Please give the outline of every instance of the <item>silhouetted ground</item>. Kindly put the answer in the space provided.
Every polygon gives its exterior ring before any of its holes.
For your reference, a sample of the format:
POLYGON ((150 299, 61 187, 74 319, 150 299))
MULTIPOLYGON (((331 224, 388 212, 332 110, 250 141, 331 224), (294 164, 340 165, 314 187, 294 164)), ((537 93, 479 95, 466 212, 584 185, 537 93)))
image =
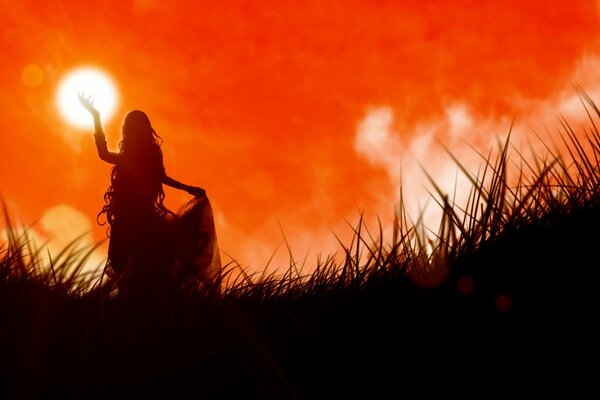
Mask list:
POLYGON ((174 398, 187 393, 199 398, 242 396, 280 398, 399 398, 404 397, 463 398, 467 397, 488 398, 510 397, 545 398, 560 394, 571 396, 597 390, 600 291, 600 266, 595 253, 600 247, 599 210, 583 210, 569 215, 548 216, 544 222, 508 232, 474 252, 454 261, 449 277, 436 289, 420 289, 405 278, 321 296, 309 296, 296 300, 221 300, 169 301, 158 298, 154 304, 61 298, 49 289, 5 284, 0 295, 2 329, 0 334, 2 386, 14 397, 109 398, 155 397, 174 398), (472 278, 473 292, 461 295, 456 283, 472 278), (510 297, 511 304, 499 302, 500 311, 495 302, 500 294, 510 297))

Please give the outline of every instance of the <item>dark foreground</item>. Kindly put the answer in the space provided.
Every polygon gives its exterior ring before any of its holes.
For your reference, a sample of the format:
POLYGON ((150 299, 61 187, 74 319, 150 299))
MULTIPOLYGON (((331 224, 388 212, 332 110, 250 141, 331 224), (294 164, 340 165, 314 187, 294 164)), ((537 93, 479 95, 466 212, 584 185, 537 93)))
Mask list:
POLYGON ((569 223, 537 224, 505 236, 454 263, 446 282, 436 289, 418 288, 405 278, 319 297, 311 296, 295 301, 210 300, 178 301, 161 299, 136 305, 132 302, 60 299, 55 293, 39 289, 6 285, 1 292, 0 372, 2 392, 13 398, 184 398, 230 398, 234 396, 269 398, 545 398, 558 396, 594 398, 598 394, 599 350, 600 263, 595 254, 600 247, 599 216, 588 212, 569 217, 569 223), (475 284, 471 294, 461 294, 456 283, 467 275, 475 284), (494 303, 500 294, 508 295, 512 303, 494 303))

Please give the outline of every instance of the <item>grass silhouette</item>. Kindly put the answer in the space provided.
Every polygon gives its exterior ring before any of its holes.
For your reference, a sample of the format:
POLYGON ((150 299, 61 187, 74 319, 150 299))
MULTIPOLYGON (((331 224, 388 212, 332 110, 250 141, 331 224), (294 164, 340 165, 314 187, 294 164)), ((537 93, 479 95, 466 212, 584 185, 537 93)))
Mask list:
POLYGON ((528 159, 510 144, 510 132, 497 153, 482 154, 482 167, 475 174, 448 152, 472 186, 466 204, 458 204, 431 179, 432 195, 443 212, 438 230, 429 234, 420 217, 413 223, 399 201, 391 241, 385 241, 382 226, 373 234, 360 217, 350 244, 341 243, 344 257, 319 258, 311 273, 303 273, 304 263, 292 262, 283 277, 272 273, 248 274, 235 261, 227 265, 217 281, 194 286, 195 290, 176 297, 161 293, 138 304, 104 293, 100 274, 80 273, 93 248, 77 249, 75 241, 44 266, 41 250, 33 246, 26 230, 18 233, 4 209, 7 239, 0 247, 1 350, 0 383, 9 395, 21 398, 42 396, 99 397, 173 397, 190 391, 196 397, 229 397, 234 394, 255 397, 390 397, 411 396, 445 398, 457 396, 492 398, 518 394, 545 398, 563 392, 568 395, 590 388, 598 367, 584 367, 597 354, 600 265, 595 254, 600 247, 600 133, 596 125, 600 111, 585 92, 579 91, 590 125, 578 136, 566 120, 561 118, 560 145, 546 146, 546 152, 528 159), (510 163, 517 164, 517 176, 510 176, 510 163), (508 157, 516 152, 516 162, 508 157))

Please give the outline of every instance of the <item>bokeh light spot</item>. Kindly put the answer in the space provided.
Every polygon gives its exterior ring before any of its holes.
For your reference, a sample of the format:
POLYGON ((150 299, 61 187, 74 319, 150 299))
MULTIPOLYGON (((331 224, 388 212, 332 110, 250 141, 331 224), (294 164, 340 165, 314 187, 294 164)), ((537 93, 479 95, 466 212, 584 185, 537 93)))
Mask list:
POLYGON ((505 294, 500 294, 495 298, 494 303, 497 310, 497 311, 501 312, 505 312, 509 311, 512 307, 512 299, 509 295, 505 294))
POLYGON ((42 69, 38 66, 33 64, 27 66, 22 70, 21 77, 23 83, 28 87, 33 88, 37 87, 41 85, 44 79, 44 73, 42 69))
POLYGON ((445 282, 449 275, 450 271, 448 265, 445 263, 439 263, 432 268, 425 271, 421 271, 409 273, 409 277, 416 286, 422 288, 430 288, 428 289, 436 288, 440 286, 445 282))
POLYGON ((469 276, 462 276, 457 279, 456 283, 456 287, 459 293, 464 295, 468 295, 472 293, 474 291, 475 287, 475 282, 473 278, 469 276))

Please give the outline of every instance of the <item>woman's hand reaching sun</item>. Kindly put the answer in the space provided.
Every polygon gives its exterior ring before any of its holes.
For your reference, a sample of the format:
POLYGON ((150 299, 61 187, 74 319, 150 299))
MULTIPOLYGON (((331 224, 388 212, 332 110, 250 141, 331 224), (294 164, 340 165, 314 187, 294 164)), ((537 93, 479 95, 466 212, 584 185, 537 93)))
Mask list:
POLYGON ((94 117, 96 117, 100 115, 98 110, 94 107, 94 100, 92 95, 86 97, 83 93, 79 93, 78 98, 83 107, 94 117))
POLYGON ((94 100, 92 95, 86 97, 83 93, 79 92, 78 97, 79 101, 84 108, 93 116, 95 130, 94 134, 97 140, 104 140, 104 135, 101 124, 100 115, 99 111, 94 107, 94 100))

